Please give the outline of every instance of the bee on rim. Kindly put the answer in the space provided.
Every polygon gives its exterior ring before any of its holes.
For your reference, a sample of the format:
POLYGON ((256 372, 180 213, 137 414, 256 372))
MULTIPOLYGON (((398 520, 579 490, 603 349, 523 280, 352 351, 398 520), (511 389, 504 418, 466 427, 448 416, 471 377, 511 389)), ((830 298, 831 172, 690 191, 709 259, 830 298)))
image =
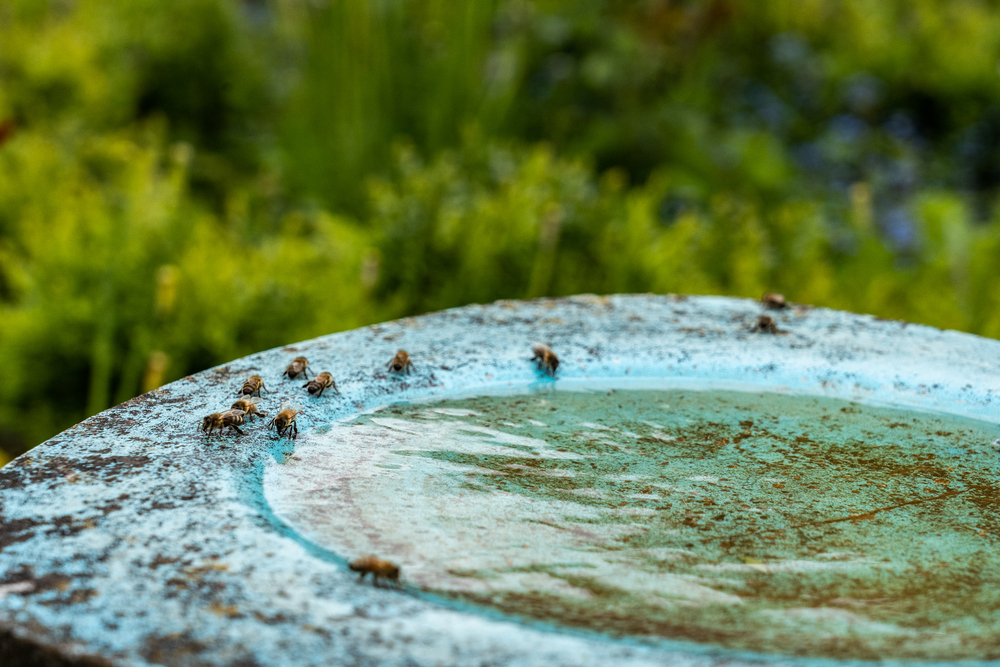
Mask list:
POLYGON ((752 330, 757 333, 764 333, 775 334, 779 333, 776 322, 771 316, 765 315, 758 316, 758 318, 752 330))
POLYGON ((319 374, 313 379, 303 386, 311 395, 322 396, 324 389, 331 388, 339 395, 340 393, 331 374, 327 372, 324 372, 319 374))
POLYGON ((296 423, 296 419, 300 411, 301 407, 297 405, 293 405, 287 400, 282 406, 280 411, 269 423, 266 428, 270 429, 273 425, 275 427, 279 438, 288 433, 290 438, 295 439, 298 431, 296 423))
POLYGON ((239 429, 239 425, 244 424, 244 411, 237 409, 231 409, 222 413, 214 413, 203 418, 201 428, 210 437, 213 431, 217 430, 221 433, 226 428, 234 430, 240 435, 246 435, 243 431, 239 429))
POLYGON ((762 295, 761 303, 765 308, 777 310, 784 309, 788 306, 788 304, 783 294, 767 292, 762 295))
POLYGON ((409 354, 404 350, 399 350, 393 358, 387 363, 387 369, 400 374, 404 369, 408 375, 413 368, 415 371, 415 366, 413 365, 409 354))
POLYGON ((282 375, 287 376, 288 379, 294 379, 301 374, 307 379, 309 378, 307 371, 308 362, 305 357, 296 357, 287 367, 282 375))
POLYGON ((248 420, 250 416, 265 417, 266 413, 262 412, 257 406, 263 399, 259 397, 255 397, 247 396, 231 404, 231 410, 242 410, 248 420))
POLYGON ((559 364, 558 358, 548 345, 538 342, 532 343, 532 350, 534 354, 530 361, 537 361, 537 366, 538 370, 543 370, 549 376, 554 377, 559 364))
POLYGON ((243 384, 239 393, 245 396, 261 395, 261 390, 266 390, 264 383, 261 377, 256 375, 252 375, 243 384))

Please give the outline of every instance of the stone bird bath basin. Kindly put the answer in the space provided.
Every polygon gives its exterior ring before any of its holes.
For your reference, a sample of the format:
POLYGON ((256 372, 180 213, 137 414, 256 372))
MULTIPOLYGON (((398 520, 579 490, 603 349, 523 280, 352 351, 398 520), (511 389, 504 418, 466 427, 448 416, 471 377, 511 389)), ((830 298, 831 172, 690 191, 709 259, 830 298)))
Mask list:
POLYGON ((740 299, 638 295, 507 302, 461 308, 332 335, 261 353, 191 376, 96 415, 0 469, 0 654, 5 664, 328 665, 336 664, 699 665, 898 663, 986 663, 1000 659, 1000 531, 997 436, 1000 343, 969 335, 835 311, 794 307, 772 312, 779 334, 753 332, 762 305, 740 299), (301 404, 298 439, 278 439, 260 420, 242 427, 248 434, 205 437, 198 429, 202 415, 227 409, 250 374, 261 374, 269 391, 260 405, 271 418, 287 398, 301 404), (315 398, 279 375, 296 356, 306 356, 313 372, 330 371, 341 391, 315 398), (371 552, 402 566, 400 587, 361 584, 346 562, 371 552), (530 363, 532 341, 548 342, 562 361, 553 380, 530 363), (387 373, 386 363, 401 348, 413 356, 413 374, 387 373))

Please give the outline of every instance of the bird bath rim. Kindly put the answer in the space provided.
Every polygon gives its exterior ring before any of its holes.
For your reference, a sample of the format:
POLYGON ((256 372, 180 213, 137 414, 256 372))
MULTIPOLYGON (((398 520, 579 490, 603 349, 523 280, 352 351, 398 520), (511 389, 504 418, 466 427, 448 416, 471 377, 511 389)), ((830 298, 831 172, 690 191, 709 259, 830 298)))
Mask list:
POLYGON ((803 659, 735 652, 681 642, 619 641, 561 628, 522 624, 496 614, 472 613, 428 598, 357 586, 341 559, 280 528, 260 495, 260 476, 265 461, 290 444, 259 433, 206 445, 195 429, 201 416, 231 404, 239 384, 256 369, 275 376, 293 356, 309 356, 311 369, 332 371, 343 396, 303 400, 307 429, 390 403, 447 397, 489 388, 547 382, 528 360, 532 340, 548 341, 561 359, 556 385, 670 377, 682 383, 774 390, 797 395, 822 396, 993 420, 998 342, 963 334, 829 310, 802 308, 772 312, 785 336, 751 332, 762 306, 752 301, 719 297, 585 296, 465 307, 331 335, 249 356, 181 380, 91 418, 15 460, 0 472, 0 628, 23 641, 32 641, 70 656, 103 655, 116 664, 147 664, 198 659, 210 664, 245 659, 273 665, 289 659, 283 643, 295 638, 297 664, 322 664, 334 657, 400 664, 446 650, 459 661, 515 660, 522 664, 564 663, 583 652, 591 662, 798 663, 803 659), (412 376, 390 376, 379 368, 399 348, 409 350, 418 369, 412 376))

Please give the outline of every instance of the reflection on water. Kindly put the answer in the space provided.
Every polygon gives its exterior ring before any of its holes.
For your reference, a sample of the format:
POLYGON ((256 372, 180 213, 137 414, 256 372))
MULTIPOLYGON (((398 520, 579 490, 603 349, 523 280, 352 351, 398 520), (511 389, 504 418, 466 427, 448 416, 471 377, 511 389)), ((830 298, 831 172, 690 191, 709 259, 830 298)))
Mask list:
POLYGON ((921 658, 1000 657, 999 562, 993 558, 1000 526, 994 426, 958 418, 867 407, 835 400, 749 393, 646 390, 548 393, 395 405, 301 438, 286 464, 271 463, 264 489, 275 513, 308 539, 348 557, 371 551, 401 563, 405 580, 432 591, 522 615, 611 633, 679 638, 759 651, 862 658, 921 658))

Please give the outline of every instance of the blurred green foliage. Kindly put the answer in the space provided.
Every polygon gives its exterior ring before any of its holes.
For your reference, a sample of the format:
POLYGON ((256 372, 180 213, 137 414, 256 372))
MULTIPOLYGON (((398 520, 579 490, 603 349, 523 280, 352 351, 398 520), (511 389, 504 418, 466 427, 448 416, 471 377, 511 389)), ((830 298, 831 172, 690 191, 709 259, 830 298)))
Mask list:
POLYGON ((6 0, 0 14, 0 462, 89 415, 152 387, 256 350, 400 316, 473 302, 586 292, 686 292, 758 296, 765 290, 783 291, 790 299, 1000 337, 1000 225, 996 206, 1000 183, 1000 9, 986 0, 779 0, 763 4, 746 0, 322 0, 6 0))

